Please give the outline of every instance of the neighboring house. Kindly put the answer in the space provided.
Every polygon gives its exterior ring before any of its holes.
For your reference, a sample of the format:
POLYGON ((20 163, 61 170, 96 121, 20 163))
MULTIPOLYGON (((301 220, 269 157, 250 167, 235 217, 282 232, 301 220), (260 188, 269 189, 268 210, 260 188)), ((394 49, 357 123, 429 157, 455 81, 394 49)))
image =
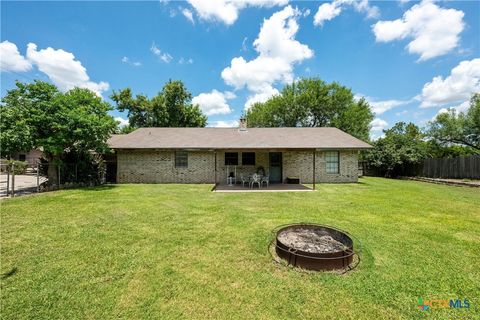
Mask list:
POLYGON ((37 165, 37 164, 43 156, 43 153, 42 149, 32 149, 32 150, 24 152, 19 152, 15 153, 12 157, 13 160, 25 161, 27 162, 29 167, 33 167, 37 165))
POLYGON ((237 181, 241 175, 247 175, 258 171, 261 166, 270 177, 270 181, 282 183, 288 178, 299 178, 301 183, 313 183, 358 182, 358 152, 372 147, 368 144, 336 128, 325 127, 321 128, 244 128, 241 123, 241 128, 140 128, 129 134, 112 136, 107 143, 116 151, 117 160, 117 183, 226 183, 227 176, 236 173, 237 181))

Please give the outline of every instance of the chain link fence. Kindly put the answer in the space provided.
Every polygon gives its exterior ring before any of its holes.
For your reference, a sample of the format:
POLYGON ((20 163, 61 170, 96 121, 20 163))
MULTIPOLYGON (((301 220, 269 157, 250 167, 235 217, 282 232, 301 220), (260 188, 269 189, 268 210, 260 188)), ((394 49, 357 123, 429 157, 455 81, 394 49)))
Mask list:
POLYGON ((62 189, 86 187, 91 187, 104 184, 108 182, 115 182, 116 173, 111 170, 107 173, 107 167, 116 171, 116 165, 108 164, 105 160, 94 164, 82 162, 74 163, 65 163, 51 164, 47 162, 40 161, 32 165, 25 162, 17 161, 4 161, 0 166, 0 197, 12 197, 22 195, 62 189))

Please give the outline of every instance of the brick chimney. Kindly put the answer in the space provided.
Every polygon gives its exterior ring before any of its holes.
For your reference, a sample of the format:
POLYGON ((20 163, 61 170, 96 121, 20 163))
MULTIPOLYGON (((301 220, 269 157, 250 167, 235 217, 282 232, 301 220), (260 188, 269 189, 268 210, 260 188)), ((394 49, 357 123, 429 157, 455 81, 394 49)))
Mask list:
POLYGON ((247 131, 247 121, 245 117, 241 117, 239 120, 239 130, 242 131, 247 131))

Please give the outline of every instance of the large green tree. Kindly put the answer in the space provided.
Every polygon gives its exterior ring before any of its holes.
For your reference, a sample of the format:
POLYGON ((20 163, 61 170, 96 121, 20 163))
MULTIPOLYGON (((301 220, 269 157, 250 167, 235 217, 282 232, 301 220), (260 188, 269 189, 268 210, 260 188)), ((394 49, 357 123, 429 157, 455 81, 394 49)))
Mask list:
POLYGON ((470 100, 470 106, 467 112, 456 113, 455 109, 450 109, 444 113, 440 113, 434 120, 429 123, 427 131, 428 136, 432 138, 443 146, 459 145, 468 147, 480 152, 480 93, 475 93, 470 100))
POLYGON ((54 85, 41 81, 35 81, 31 83, 25 83, 17 82, 15 88, 8 91, 3 100, 0 108, 1 118, 1 132, 2 156, 8 156, 17 151, 22 151, 41 147, 50 165, 48 170, 49 182, 53 184, 57 182, 57 176, 55 168, 65 154, 73 150, 80 152, 88 152, 93 151, 102 152, 107 149, 106 141, 115 130, 117 124, 107 112, 113 109, 108 103, 104 101, 93 92, 87 89, 76 88, 64 93, 59 91, 54 85))
POLYGON ((149 127, 205 127, 208 118, 203 114, 198 105, 191 104, 192 96, 181 81, 169 81, 164 86, 161 92, 149 99, 146 95, 138 94, 133 97, 130 87, 116 92, 114 91, 110 98, 116 103, 118 111, 127 111, 130 128, 149 127))
POLYGON ((405 174, 405 168, 419 163, 427 157, 427 146, 420 128, 412 123, 399 122, 389 129, 384 131, 385 136, 377 140, 373 143, 374 149, 367 152, 365 157, 369 164, 377 169, 379 174, 389 177, 405 174))
POLYGON ((248 126, 255 127, 324 127, 329 126, 336 127, 365 141, 369 140, 370 123, 373 119, 373 115, 367 102, 363 99, 356 101, 351 90, 335 82, 327 83, 317 78, 305 78, 285 86, 279 94, 262 103, 256 103, 247 111, 246 115, 248 122, 248 126))

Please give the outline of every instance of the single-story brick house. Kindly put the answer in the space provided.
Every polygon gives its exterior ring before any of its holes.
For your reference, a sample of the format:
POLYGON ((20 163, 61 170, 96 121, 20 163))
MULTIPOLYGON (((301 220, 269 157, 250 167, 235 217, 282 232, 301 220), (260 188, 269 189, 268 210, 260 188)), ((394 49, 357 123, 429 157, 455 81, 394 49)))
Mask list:
POLYGON ((140 128, 128 134, 112 136, 108 142, 110 147, 116 151, 117 171, 116 183, 226 183, 227 177, 233 173, 238 177, 256 172, 260 169, 270 176, 270 182, 284 183, 288 177, 299 178, 301 183, 317 183, 358 182, 358 152, 372 147, 368 144, 336 128, 327 127, 317 128, 247 128, 242 126, 238 128, 140 128))

